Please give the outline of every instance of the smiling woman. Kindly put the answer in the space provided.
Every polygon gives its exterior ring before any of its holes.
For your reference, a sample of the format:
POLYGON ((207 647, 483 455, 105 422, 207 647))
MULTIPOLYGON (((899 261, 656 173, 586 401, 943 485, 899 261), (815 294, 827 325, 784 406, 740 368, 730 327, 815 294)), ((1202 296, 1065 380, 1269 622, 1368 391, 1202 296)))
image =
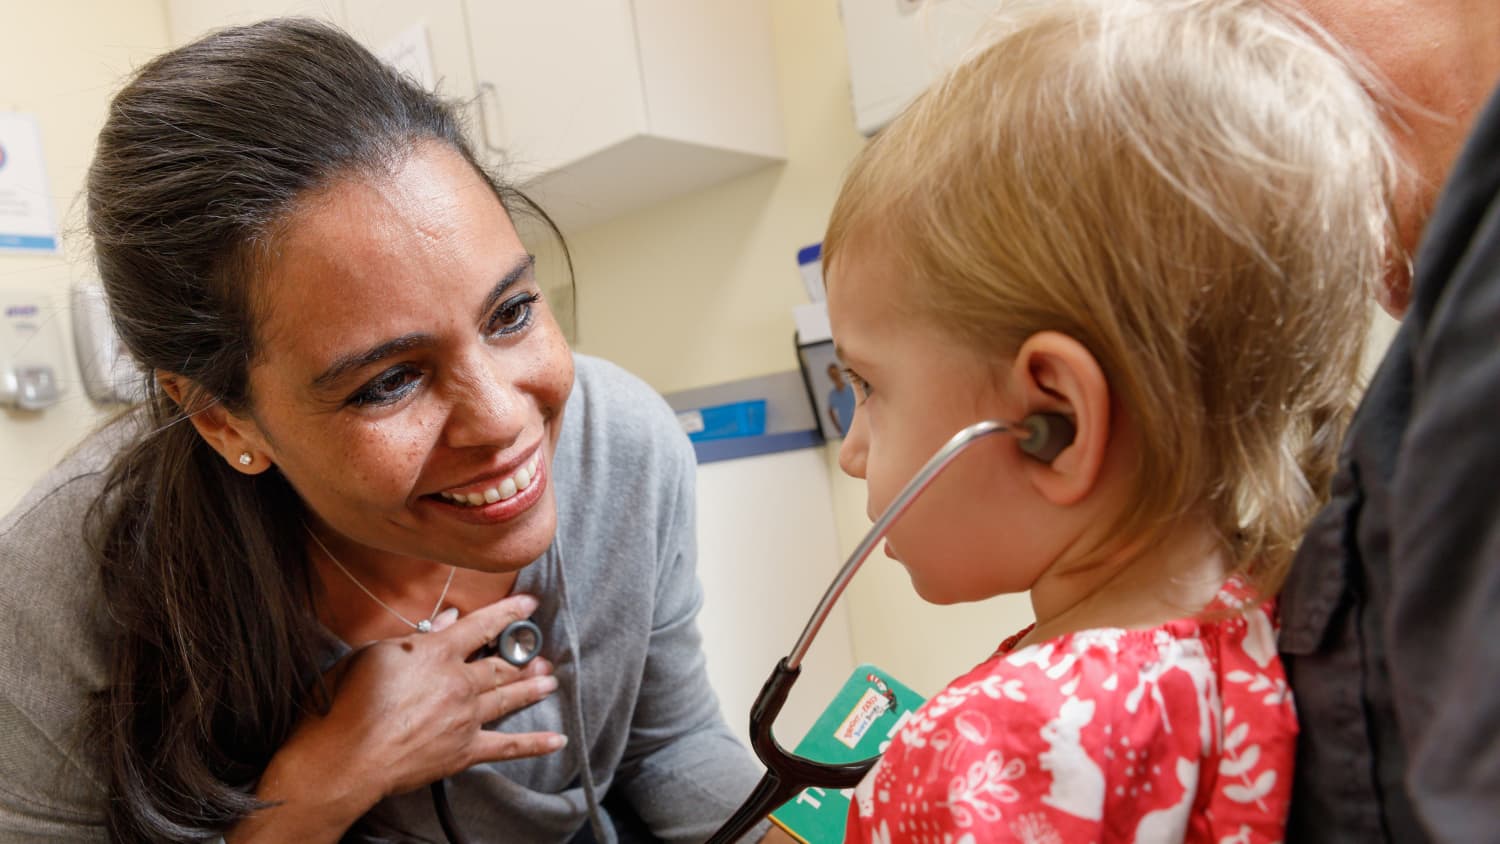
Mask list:
MULTIPOLYGON (((249 375, 255 411, 238 414, 218 406, 192 417, 200 432, 223 454, 252 453, 263 467, 275 466, 310 511, 308 522, 341 558, 355 559, 367 577, 397 592, 417 574, 439 583, 454 565, 506 579, 545 553, 556 530, 556 508, 545 469, 556 447, 574 374, 572 357, 541 295, 532 261, 495 194, 464 157, 447 144, 423 140, 389 172, 343 177, 298 203, 288 215, 275 259, 261 275, 259 332, 267 338, 249 375)), ((366 638, 378 638, 390 617, 376 612, 366 638)), ((503 597, 510 583, 496 582, 487 591, 503 597)), ((461 599, 472 578, 468 575, 455 587, 461 599)))
POLYGON ((92 437, 0 523, 0 605, 15 633, 0 652, 0 838, 330 841, 441 840, 443 833, 423 785, 449 777, 454 813, 472 833, 518 841, 612 840, 631 827, 665 840, 702 840, 754 785, 757 769, 723 724, 705 674, 695 621, 693 454, 663 400, 617 367, 570 353, 511 215, 544 213, 478 167, 449 108, 387 68, 337 29, 286 19, 220 32, 149 62, 115 98, 89 178, 89 222, 114 321, 131 352, 155 375, 146 402, 92 437), (548 648, 524 670, 478 654, 510 621, 531 617, 548 648))

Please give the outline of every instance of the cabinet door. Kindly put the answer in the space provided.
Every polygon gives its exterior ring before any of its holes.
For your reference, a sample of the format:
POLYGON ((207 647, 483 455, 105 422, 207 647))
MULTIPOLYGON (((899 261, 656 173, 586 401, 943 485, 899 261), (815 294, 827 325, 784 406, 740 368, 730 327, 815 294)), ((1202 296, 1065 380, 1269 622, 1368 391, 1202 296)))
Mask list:
POLYGON ((485 96, 492 142, 504 150, 508 172, 520 181, 563 167, 647 131, 646 108, 635 39, 633 17, 629 0, 570 0, 566 2, 519 0, 464 0, 477 86, 493 86, 494 96, 485 96))
POLYGON ((729 2, 706 2, 702 0, 636 0, 633 4, 642 81, 649 110, 649 130, 656 136, 778 159, 785 157, 778 91, 771 18, 766 0, 733 0, 729 2))

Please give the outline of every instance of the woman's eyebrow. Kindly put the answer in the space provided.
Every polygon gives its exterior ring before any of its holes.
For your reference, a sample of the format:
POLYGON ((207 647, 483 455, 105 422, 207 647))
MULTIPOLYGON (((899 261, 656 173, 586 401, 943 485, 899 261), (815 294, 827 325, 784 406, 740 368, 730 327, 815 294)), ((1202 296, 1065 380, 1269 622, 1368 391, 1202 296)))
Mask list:
POLYGON ((320 374, 312 380, 313 389, 324 389, 336 383, 350 373, 390 357, 407 353, 415 349, 433 345, 434 339, 431 335, 423 333, 412 333, 388 340, 362 352, 356 352, 340 356, 320 374))
MULTIPOLYGON (((313 389, 324 389, 336 383, 350 373, 385 359, 431 345, 436 341, 431 335, 423 333, 412 333, 388 340, 361 352, 354 352, 340 356, 311 381, 313 389)), ((528 254, 507 271, 488 294, 479 312, 479 322, 483 323, 505 291, 527 275, 534 267, 535 259, 533 255, 528 254)))
POLYGON ((527 254, 504 274, 486 298, 478 314, 478 324, 484 324, 497 303, 504 294, 508 288, 531 272, 535 263, 535 255, 527 254))

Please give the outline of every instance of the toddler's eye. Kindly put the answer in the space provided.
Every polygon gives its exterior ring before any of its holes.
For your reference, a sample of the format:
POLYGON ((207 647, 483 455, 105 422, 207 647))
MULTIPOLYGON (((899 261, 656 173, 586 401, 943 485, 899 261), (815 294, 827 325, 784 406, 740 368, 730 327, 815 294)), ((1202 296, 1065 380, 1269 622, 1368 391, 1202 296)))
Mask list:
POLYGON ((862 403, 868 398, 871 391, 870 383, 853 370, 845 367, 843 371, 845 377, 849 384, 854 388, 857 401, 862 403))

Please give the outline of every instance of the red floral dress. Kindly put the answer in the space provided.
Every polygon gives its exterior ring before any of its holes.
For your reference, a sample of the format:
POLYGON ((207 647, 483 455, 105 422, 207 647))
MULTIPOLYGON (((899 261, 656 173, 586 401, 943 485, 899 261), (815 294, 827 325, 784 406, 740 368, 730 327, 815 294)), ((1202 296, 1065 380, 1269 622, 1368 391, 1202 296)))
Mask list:
POLYGON ((1288 807, 1297 728, 1291 695, 1276 650, 1270 605, 1247 607, 1243 588, 1231 580, 1214 606, 1235 614, 1174 621, 1150 630, 1086 630, 1015 650, 1016 634, 993 656, 925 703, 899 730, 882 759, 855 790, 846 828, 846 841, 899 842, 1066 844, 1093 842, 1212 842, 1222 844, 1281 841, 1288 807))

